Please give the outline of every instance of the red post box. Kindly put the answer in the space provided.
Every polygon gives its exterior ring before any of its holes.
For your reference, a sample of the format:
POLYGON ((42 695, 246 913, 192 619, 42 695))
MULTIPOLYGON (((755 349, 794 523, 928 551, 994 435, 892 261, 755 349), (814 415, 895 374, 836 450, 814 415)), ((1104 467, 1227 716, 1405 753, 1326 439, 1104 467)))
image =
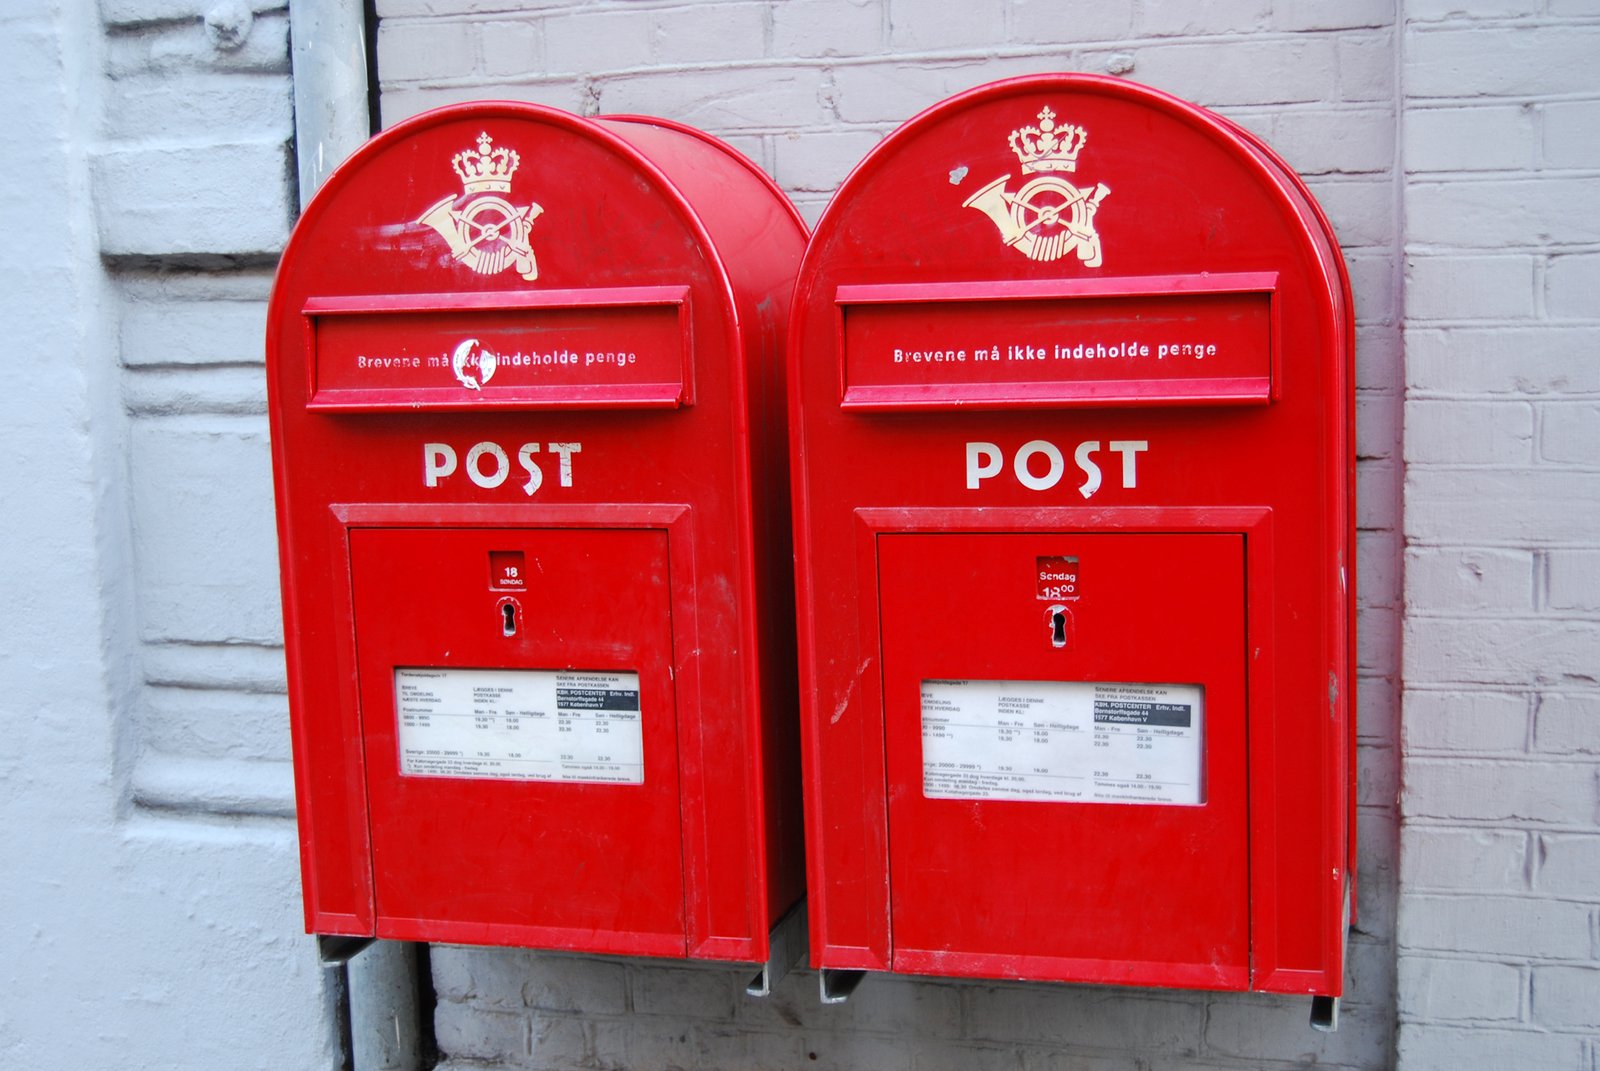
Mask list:
POLYGON ((767 960, 770 929, 803 894, 792 658, 792 593, 782 352, 790 291, 807 234, 792 206, 757 168, 719 141, 670 122, 638 118, 589 120, 529 104, 485 103, 436 110, 379 134, 328 180, 296 227, 280 267, 269 310, 268 371, 306 920, 316 934, 465 942, 738 961, 767 960))
POLYGON ((1348 283, 1332 232, 1300 181, 1261 143, 1225 119, 1146 87, 1104 77, 1053 74, 990 84, 934 106, 893 133, 856 168, 818 223, 797 286, 790 360, 812 956, 826 973, 864 970, 1339 995, 1351 890, 1352 331, 1348 283))

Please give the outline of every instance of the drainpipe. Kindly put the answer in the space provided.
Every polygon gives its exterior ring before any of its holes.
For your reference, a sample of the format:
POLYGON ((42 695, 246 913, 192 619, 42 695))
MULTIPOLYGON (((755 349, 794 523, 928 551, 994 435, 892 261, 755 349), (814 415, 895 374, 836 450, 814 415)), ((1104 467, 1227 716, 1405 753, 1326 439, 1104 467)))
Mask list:
MULTIPOLYGON (((375 127, 374 74, 369 48, 369 28, 376 25, 371 3, 353 3, 348 0, 290 0, 289 10, 299 204, 302 210, 331 171, 368 138, 375 127)), ((341 1002, 341 1032, 348 1040, 347 1066, 354 1071, 423 1071, 426 1029, 421 1019, 427 1014, 418 965, 427 959, 415 945, 402 942, 349 942, 343 947, 324 940, 323 957, 329 968, 344 972, 347 1000, 341 1002)), ((219 0, 221 5, 239 0, 219 0)))

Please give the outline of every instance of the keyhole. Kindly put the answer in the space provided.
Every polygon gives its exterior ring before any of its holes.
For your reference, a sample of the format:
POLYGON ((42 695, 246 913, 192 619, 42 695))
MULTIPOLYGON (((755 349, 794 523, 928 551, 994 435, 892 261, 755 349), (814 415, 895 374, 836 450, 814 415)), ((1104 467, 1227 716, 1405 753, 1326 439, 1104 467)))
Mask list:
POLYGON ((515 636, 517 629, 517 609, 514 603, 506 602, 501 605, 502 625, 503 635, 507 637, 515 636))
POLYGON ((1069 639, 1069 618, 1065 607, 1057 605, 1050 607, 1048 620, 1052 647, 1059 649, 1067 647, 1069 639))

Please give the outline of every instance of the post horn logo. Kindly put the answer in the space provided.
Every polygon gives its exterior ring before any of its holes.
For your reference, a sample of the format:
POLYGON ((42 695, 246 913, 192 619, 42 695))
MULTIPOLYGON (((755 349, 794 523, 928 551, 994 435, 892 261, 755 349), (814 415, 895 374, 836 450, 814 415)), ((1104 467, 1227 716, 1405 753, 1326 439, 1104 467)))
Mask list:
POLYGON ((452 164, 464 187, 462 194, 447 196, 428 209, 417 222, 429 225, 448 243, 453 258, 479 273, 490 275, 512 268, 525 280, 535 281, 539 275, 529 236, 533 222, 544 210, 534 202, 518 208, 498 194, 510 194, 512 177, 521 162, 515 150, 495 147, 486 131, 477 138, 477 152, 469 148, 455 155, 452 164))
POLYGON ((1045 106, 1038 114, 1038 123, 1011 131, 1009 145, 1020 160, 1022 175, 1027 179, 1014 194, 1005 189, 1011 176, 1001 176, 969 197, 962 205, 982 212, 996 225, 1005 244, 1038 261, 1054 261, 1073 251, 1087 267, 1099 267, 1102 262, 1101 240, 1093 225, 1099 204, 1111 191, 1103 182, 1091 189, 1081 188, 1059 176, 1076 171, 1078 155, 1088 138, 1087 130, 1077 125, 1057 125, 1054 111, 1045 106))

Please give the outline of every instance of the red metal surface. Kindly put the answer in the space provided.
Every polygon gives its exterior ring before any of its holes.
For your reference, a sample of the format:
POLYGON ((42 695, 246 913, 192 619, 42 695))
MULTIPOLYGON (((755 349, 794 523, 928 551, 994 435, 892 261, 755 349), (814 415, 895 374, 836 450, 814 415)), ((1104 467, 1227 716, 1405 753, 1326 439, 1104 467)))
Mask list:
MULTIPOLYGON (((782 354, 790 289, 806 236, 797 214, 768 179, 725 145, 675 124, 645 119, 585 120, 540 106, 502 102, 441 108, 381 133, 330 178, 297 225, 280 267, 268 316, 268 370, 306 919, 310 931, 749 961, 765 959, 769 927, 802 893, 795 725, 782 354), (642 782, 607 783, 576 759, 560 780, 478 774, 524 761, 512 725, 545 727, 544 713, 484 708, 482 727, 501 733, 482 753, 430 758, 438 733, 396 697, 418 667, 473 681, 470 671, 511 672, 510 683, 568 671, 637 675, 642 782)), ((634 723, 619 712, 593 724, 626 736, 634 723)))
POLYGON ((1328 994, 1340 993, 1351 837, 1351 350, 1348 286, 1336 244, 1301 182, 1235 125, 1164 94, 1115 79, 1053 74, 987 85, 929 109, 886 139, 852 174, 819 222, 797 285, 790 362, 812 953, 815 966, 1328 994), (1198 805, 929 796, 925 680, 1204 686, 1206 800, 1198 805), (1040 601, 1039 566, 1075 557, 1077 597, 1040 601), (1167 336, 1209 348, 1176 371, 1153 355, 1167 336), (1046 614, 1060 612, 1062 646, 1046 643, 1046 614), (1061 355, 1083 343, 1107 348, 1105 357, 1061 355), (947 359, 894 362, 895 348, 947 359))

